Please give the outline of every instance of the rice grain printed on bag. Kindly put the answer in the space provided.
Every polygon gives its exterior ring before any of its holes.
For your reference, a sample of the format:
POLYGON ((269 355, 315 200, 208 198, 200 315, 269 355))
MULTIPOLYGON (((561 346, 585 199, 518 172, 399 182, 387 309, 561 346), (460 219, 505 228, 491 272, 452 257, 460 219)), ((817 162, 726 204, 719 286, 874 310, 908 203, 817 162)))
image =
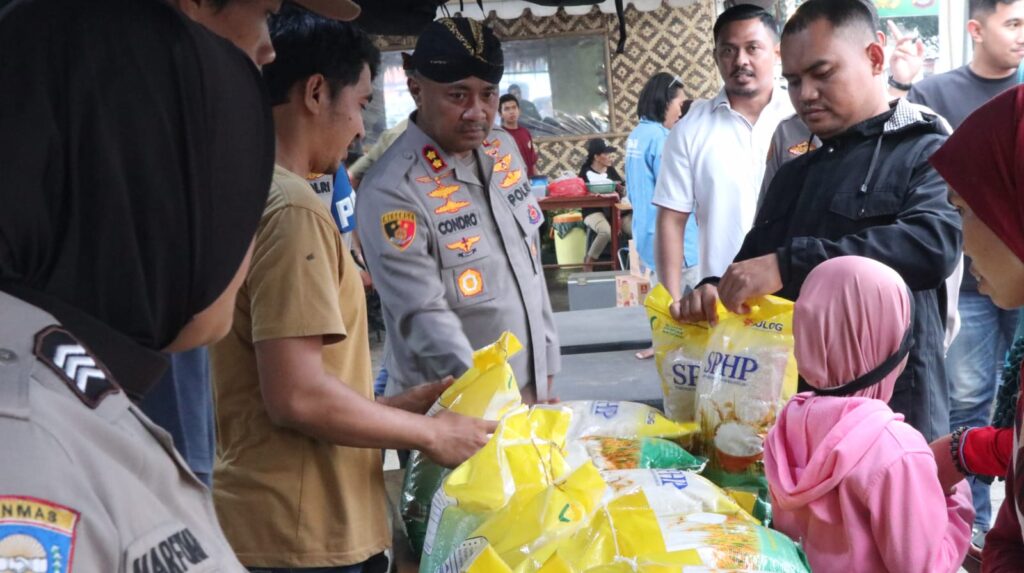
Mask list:
POLYGON ((681 323, 672 318, 669 309, 673 301, 665 286, 659 284, 646 296, 645 305, 651 326, 656 365, 662 386, 665 413, 673 421, 690 422, 697 420, 697 389, 710 330, 707 324, 691 324, 681 323))
POLYGON ((584 462, 591 462, 600 470, 657 469, 680 469, 700 472, 704 467, 707 460, 693 455, 674 442, 660 438, 610 438, 589 436, 567 444, 567 458, 573 467, 577 467, 584 462))
MULTIPOLYGON (((433 416, 444 410, 467 416, 496 420, 522 403, 520 392, 508 359, 522 350, 521 344, 512 332, 506 331, 492 344, 474 352, 473 366, 455 381, 440 397, 426 415, 433 416)), ((449 470, 433 463, 418 451, 413 451, 409 460, 402 491, 400 509, 410 543, 417 554, 421 553, 432 499, 449 470)))

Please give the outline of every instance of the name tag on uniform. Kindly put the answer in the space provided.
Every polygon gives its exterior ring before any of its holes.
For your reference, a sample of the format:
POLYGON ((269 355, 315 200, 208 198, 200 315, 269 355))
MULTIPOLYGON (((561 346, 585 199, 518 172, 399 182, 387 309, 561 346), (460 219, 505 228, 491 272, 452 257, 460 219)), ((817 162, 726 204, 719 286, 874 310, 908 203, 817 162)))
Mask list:
POLYGON ((170 523, 144 535, 131 543, 126 552, 126 572, 135 573, 150 573, 178 571, 182 573, 196 573, 204 571, 213 571, 212 567, 215 563, 196 537, 188 528, 179 523, 170 523))

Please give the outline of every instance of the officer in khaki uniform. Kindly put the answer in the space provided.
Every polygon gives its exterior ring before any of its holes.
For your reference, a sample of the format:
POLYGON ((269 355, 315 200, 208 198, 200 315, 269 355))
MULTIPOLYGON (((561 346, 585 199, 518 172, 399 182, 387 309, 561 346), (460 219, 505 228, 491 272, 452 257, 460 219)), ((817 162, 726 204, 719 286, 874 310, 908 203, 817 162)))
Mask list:
POLYGON ((175 352, 207 344, 226 333, 250 247, 269 190, 274 148, 272 117, 259 72, 244 53, 191 20, 164 0, 40 0, 10 4, 0 15, 0 86, 0 190, 0 413, 0 571, 66 573, 243 572, 219 526, 208 490, 190 471, 165 432, 154 425, 135 405, 159 379, 168 362, 160 351, 175 352))
POLYGON ((510 360, 526 399, 549 399, 548 381, 559 369, 559 348, 540 257, 539 232, 544 217, 536 198, 531 195, 527 171, 513 139, 501 129, 492 129, 498 101, 497 86, 504 69, 500 43, 489 28, 465 18, 447 18, 432 23, 421 34, 413 54, 405 57, 410 89, 418 105, 405 131, 363 178, 357 216, 365 254, 383 305, 390 351, 386 364, 389 395, 421 383, 464 372, 471 364, 472 350, 494 342, 504 330, 513 331, 526 350, 510 360))

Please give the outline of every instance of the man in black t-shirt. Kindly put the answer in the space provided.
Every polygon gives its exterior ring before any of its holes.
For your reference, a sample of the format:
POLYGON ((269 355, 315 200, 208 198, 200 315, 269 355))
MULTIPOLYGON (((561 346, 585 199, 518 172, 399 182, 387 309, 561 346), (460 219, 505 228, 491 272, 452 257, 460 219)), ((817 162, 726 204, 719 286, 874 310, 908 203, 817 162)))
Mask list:
MULTIPOLYGON (((968 64, 945 73, 929 77, 913 85, 907 96, 910 101, 928 106, 948 120, 955 130, 966 117, 993 97, 1017 84, 1016 70, 1024 57, 1024 0, 970 0, 970 19, 966 28, 973 41, 973 57, 968 64)), ((1008 311, 997 308, 987 296, 979 293, 977 279, 967 271, 961 285, 958 307, 962 327, 947 353, 946 370, 950 386, 950 418, 951 430, 961 426, 982 426, 988 424, 993 401, 999 382, 1005 354, 1013 338, 1019 315, 1017 310, 1008 311)), ((984 532, 990 528, 991 510, 988 484, 970 479, 976 513, 975 528, 984 532)), ((892 78, 898 84, 905 78, 892 78)))

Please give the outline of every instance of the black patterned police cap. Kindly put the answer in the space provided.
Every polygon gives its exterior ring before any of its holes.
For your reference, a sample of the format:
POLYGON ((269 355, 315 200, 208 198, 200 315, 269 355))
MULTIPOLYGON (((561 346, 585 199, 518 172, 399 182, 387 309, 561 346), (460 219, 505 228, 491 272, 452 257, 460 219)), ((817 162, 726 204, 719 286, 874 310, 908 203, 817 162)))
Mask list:
POLYGON ((490 28, 477 21, 459 17, 439 19, 429 24, 420 35, 412 54, 405 57, 405 69, 415 71, 427 79, 440 83, 450 83, 474 76, 494 85, 499 83, 504 71, 503 54, 500 41, 490 28))

